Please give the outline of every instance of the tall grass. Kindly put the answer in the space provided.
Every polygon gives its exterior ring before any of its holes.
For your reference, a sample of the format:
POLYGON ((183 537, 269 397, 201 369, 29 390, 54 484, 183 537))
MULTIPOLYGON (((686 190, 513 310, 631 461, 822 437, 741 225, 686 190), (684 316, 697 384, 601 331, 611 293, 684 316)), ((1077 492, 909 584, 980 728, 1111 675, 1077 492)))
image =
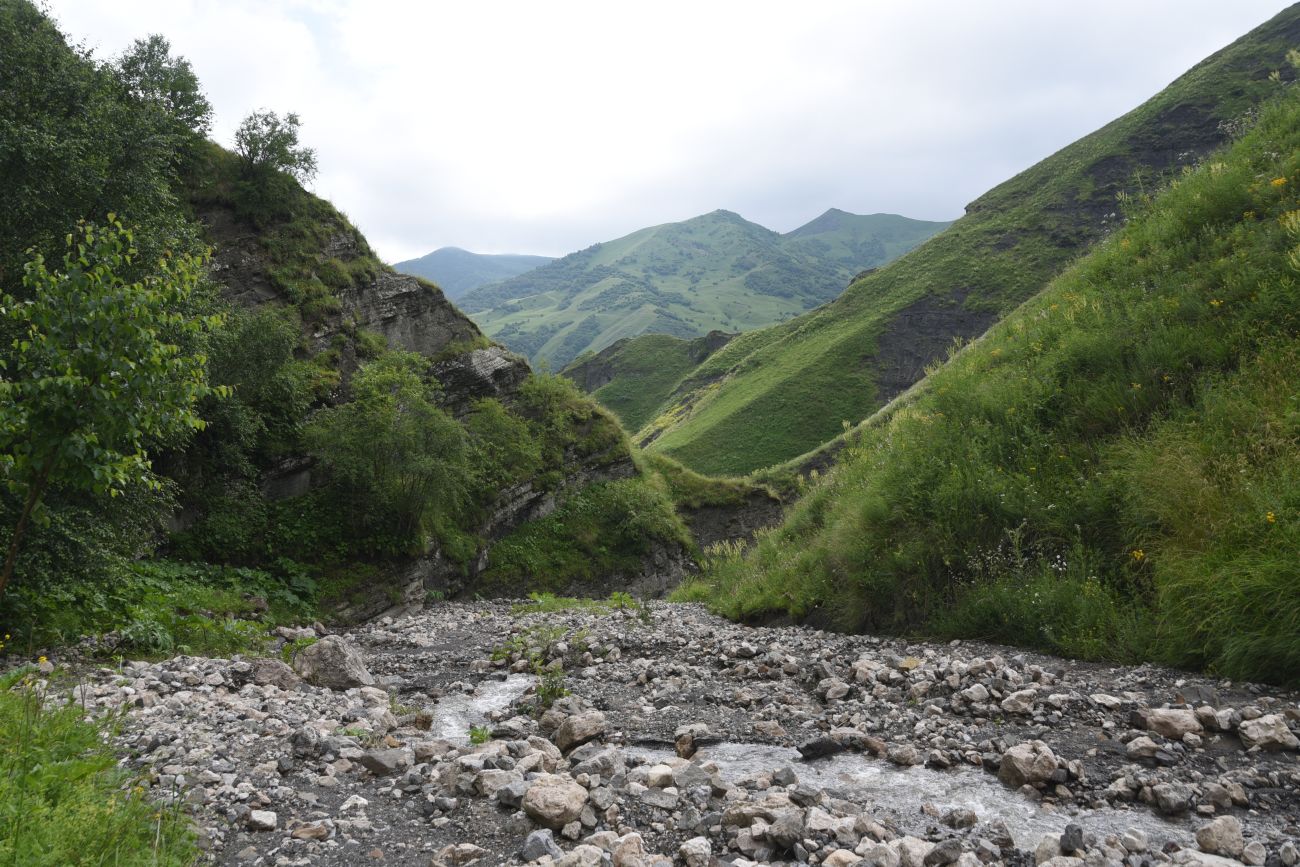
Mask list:
POLYGON ((75 865, 147 865, 178 867, 195 863, 198 853, 188 823, 177 807, 161 807, 144 798, 144 791, 119 765, 107 738, 116 728, 117 718, 88 721, 82 708, 74 703, 57 706, 46 703, 44 690, 29 668, 0 676, 0 866, 5 867, 71 867, 75 865))
POLYGON ((713 559, 702 584, 685 592, 734 617, 814 613, 845 628, 887 629, 994 638, 1095 658, 1152 658, 1238 677, 1300 682, 1300 403, 1300 277, 1292 250, 1300 241, 1300 99, 1290 90, 1234 147, 1181 177, 1155 199, 1129 202, 1129 224, 985 336, 932 372, 918 399, 860 434, 834 473, 795 509, 781 530, 764 535, 751 553, 713 559))

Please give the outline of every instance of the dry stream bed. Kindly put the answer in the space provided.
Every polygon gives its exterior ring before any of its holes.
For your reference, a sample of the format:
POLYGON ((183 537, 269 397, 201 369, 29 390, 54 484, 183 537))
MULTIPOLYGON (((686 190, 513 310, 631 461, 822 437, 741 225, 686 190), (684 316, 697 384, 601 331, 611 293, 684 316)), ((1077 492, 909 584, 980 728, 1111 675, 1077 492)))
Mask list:
POLYGON ((91 705, 130 709, 122 747, 151 775, 159 799, 181 799, 197 820, 214 863, 256 865, 612 864, 616 865, 793 863, 911 867, 1005 863, 1069 865, 1169 863, 1293 865, 1300 861, 1300 696, 1265 687, 1212 680, 1153 667, 1104 667, 971 642, 933 644, 827 633, 799 627, 755 628, 725 622, 698 606, 651 603, 646 608, 514 613, 507 603, 449 603, 324 639, 300 652, 292 669, 275 660, 181 658, 89 671, 74 697, 91 705))

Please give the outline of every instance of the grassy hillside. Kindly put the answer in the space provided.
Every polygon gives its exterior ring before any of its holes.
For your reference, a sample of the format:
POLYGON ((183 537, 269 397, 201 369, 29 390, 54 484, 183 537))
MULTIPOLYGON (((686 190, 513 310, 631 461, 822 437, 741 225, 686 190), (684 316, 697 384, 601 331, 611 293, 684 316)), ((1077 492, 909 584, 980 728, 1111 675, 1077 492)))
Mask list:
POLYGON ((682 379, 711 354, 735 336, 716 331, 699 338, 685 339, 663 334, 648 334, 621 340, 597 353, 586 353, 560 372, 617 415, 625 428, 635 430, 652 420, 660 406, 679 386, 682 379))
POLYGON ((453 247, 443 247, 419 258, 397 262, 392 266, 396 271, 426 279, 440 286, 449 298, 455 299, 478 287, 519 275, 553 261, 552 257, 529 255, 503 254, 480 254, 453 247))
POLYGON ((702 364, 637 439, 656 438, 653 446, 700 471, 738 473, 786 461, 838 435, 844 421, 856 423, 921 377, 927 364, 942 358, 954 339, 978 336, 1002 314, 1033 295, 1084 250, 1119 225, 1117 195, 1153 188, 1163 176, 1223 143, 1228 128, 1270 91, 1269 72, 1280 69, 1284 78, 1293 77, 1284 54, 1300 42, 1300 7, 1293 7, 1190 70, 1150 101, 981 196, 952 227, 888 266, 857 280, 835 301, 808 314, 737 340, 702 364))
POLYGON ((916 631, 1027 644, 1091 658, 1153 659, 1241 678, 1300 683, 1300 412, 1300 93, 1291 86, 1239 143, 1175 180, 1155 201, 1133 200, 1131 222, 975 343, 929 375, 914 402, 859 432, 837 468, 746 556, 732 553, 713 562, 706 579, 686 592, 738 618, 786 613, 844 627, 916 631))
POLYGON ((715 330, 735 331, 760 327, 787 319, 835 297, 855 274, 892 259, 944 228, 948 224, 912 220, 892 215, 859 216, 832 209, 808 225, 784 236, 723 210, 685 221, 647 228, 611 242, 599 244, 522 275, 466 294, 459 302, 488 335, 534 360, 561 367, 585 351, 598 351, 621 339, 652 332, 690 338, 715 330))

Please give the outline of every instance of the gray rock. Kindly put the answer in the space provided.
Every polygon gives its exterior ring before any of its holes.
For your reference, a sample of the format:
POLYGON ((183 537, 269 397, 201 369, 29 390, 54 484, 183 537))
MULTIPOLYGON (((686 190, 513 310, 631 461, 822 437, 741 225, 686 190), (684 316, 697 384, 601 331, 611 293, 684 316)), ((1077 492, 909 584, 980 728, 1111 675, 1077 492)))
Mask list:
POLYGON ((413 756, 412 751, 406 748, 387 749, 366 751, 356 761, 377 776, 385 776, 397 773, 413 765, 413 756))
POLYGON ((949 838, 939 843, 924 857, 923 867, 940 867, 956 862, 962 855, 962 846, 959 840, 949 838))
POLYGON ((360 651, 340 636, 330 635, 301 650, 293 660, 294 670, 310 683, 317 686, 340 690, 372 685, 376 682, 366 667, 360 651))
POLYGON ((250 661, 249 679, 256 685, 273 685, 279 688, 287 690, 292 689, 300 683, 300 678, 288 665, 279 660, 267 658, 257 658, 250 661))
POLYGON ((1060 840, 1060 849, 1063 854, 1072 855, 1084 849, 1083 835, 1082 826, 1072 823, 1067 825, 1062 834, 1060 840))
POLYGON ((520 851, 521 858, 525 861, 536 861, 547 855, 557 861, 564 857, 564 852, 555 842, 552 831, 548 828, 533 830, 527 837, 520 851))
POLYGON ((1152 787, 1152 794, 1157 810, 1166 815, 1179 815, 1188 811, 1191 805, 1192 793, 1188 787, 1180 783, 1172 782, 1163 782, 1152 787))

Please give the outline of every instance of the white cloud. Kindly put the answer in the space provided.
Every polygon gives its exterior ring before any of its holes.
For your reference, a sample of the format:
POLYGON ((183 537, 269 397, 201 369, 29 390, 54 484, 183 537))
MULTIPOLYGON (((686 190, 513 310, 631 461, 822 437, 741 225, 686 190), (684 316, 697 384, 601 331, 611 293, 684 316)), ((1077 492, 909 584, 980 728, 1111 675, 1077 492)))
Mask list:
POLYGON ((487 252, 564 253, 648 225, 726 207, 779 230, 789 230, 831 206, 859 212, 890 211, 931 219, 951 218, 982 191, 1141 102, 1194 63, 1286 6, 1279 0, 1154 0, 1140 4, 1106 0, 1069 5, 1028 0, 907 2, 820 0, 808 3, 662 0, 653 4, 511 0, 483 3, 353 0, 53 0, 52 9, 66 31, 110 56, 143 34, 162 32, 193 63, 216 108, 215 138, 225 143, 244 114, 259 107, 302 114, 304 141, 317 148, 321 170, 315 188, 355 219, 384 257, 397 260, 449 244, 487 252))

